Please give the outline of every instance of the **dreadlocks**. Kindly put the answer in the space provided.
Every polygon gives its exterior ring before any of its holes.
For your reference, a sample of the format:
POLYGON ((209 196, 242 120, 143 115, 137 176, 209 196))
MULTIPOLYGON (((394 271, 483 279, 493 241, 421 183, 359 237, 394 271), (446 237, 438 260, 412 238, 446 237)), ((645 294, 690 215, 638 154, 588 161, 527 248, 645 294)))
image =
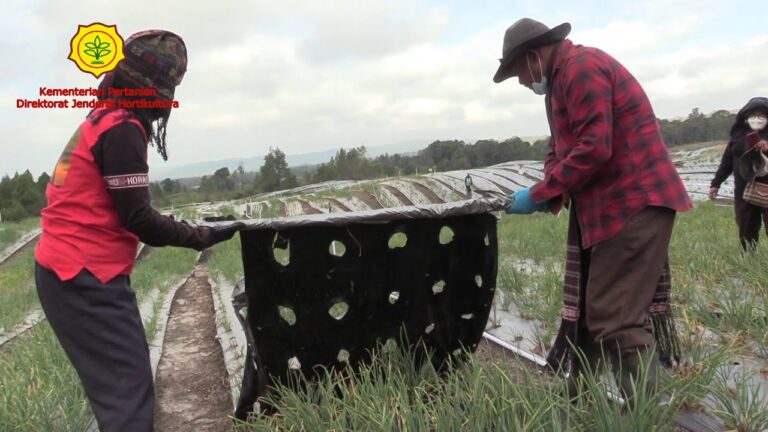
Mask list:
POLYGON ((171 109, 152 108, 150 109, 129 109, 139 120, 147 133, 150 145, 153 145, 164 160, 167 161, 166 131, 171 109))
MULTIPOLYGON (((166 131, 169 118, 171 112, 171 108, 130 108, 126 110, 138 119, 146 132, 148 138, 149 144, 154 146, 163 159, 167 161, 166 131)), ((99 99, 110 99, 114 101, 113 105, 110 109, 106 109, 99 112, 94 119, 97 123, 105 114, 118 108, 118 101, 138 101, 147 97, 137 96, 124 96, 132 92, 113 92, 121 95, 108 98, 109 93, 108 88, 119 89, 132 89, 131 85, 118 72, 106 77, 102 82, 99 87, 103 96, 99 99)))

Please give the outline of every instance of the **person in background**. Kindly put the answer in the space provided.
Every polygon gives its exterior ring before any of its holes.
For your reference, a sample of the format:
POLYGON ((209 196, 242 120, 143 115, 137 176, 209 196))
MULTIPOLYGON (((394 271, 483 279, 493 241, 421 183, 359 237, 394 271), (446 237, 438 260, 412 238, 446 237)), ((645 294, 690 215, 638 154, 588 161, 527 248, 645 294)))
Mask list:
MULTIPOLYGON (((754 250, 757 245, 762 221, 768 234, 768 208, 760 207, 744 201, 743 196, 747 182, 740 168, 743 155, 754 146, 758 151, 768 152, 768 130, 765 126, 768 122, 768 97, 754 97, 747 102, 738 113, 730 131, 730 137, 722 156, 720 164, 711 182, 709 193, 709 198, 713 200, 717 197, 721 185, 732 173, 734 177, 734 208, 740 243, 744 251, 754 250), (756 142, 749 144, 747 137, 750 132, 756 132, 756 142)), ((768 177, 757 177, 755 181, 768 183, 768 177)))
POLYGON ((599 49, 578 45, 566 38, 571 28, 569 22, 551 28, 530 18, 522 18, 506 30, 500 64, 493 79, 497 84, 511 77, 538 95, 543 95, 551 134, 544 166, 544 179, 533 186, 515 192, 507 214, 529 214, 539 211, 557 212, 570 203, 570 219, 564 289, 564 307, 560 331, 547 359, 551 367, 567 376, 569 393, 578 391, 578 371, 588 365, 575 361, 570 344, 583 350, 590 367, 596 367, 603 351, 610 358, 618 382, 627 397, 633 398, 632 380, 637 379, 642 364, 650 370, 648 388, 656 388, 658 357, 668 364, 679 357, 669 303, 668 247, 676 213, 693 207, 670 157, 650 102, 638 81, 615 59, 599 49))
MULTIPOLYGON (((152 431, 154 418, 154 390, 148 347, 130 278, 139 240, 151 246, 179 246, 201 250, 232 237, 243 224, 233 224, 223 227, 193 227, 160 214, 150 206, 147 154, 148 144, 152 144, 166 161, 166 129, 171 109, 167 107, 186 71, 187 57, 184 41, 169 31, 154 30, 135 34, 125 41, 125 60, 103 78, 104 102, 109 102, 108 89, 155 89, 156 96, 147 98, 122 96, 93 110, 77 129, 60 156, 46 190, 48 205, 42 212, 42 235, 35 252, 35 272, 38 295, 47 319, 79 376, 101 431, 152 431), (120 109, 117 100, 135 102, 145 98, 143 108, 120 109)), ((120 94, 141 94, 129 91, 120 94)))
POLYGON ((465 183, 466 195, 468 198, 471 197, 471 191, 473 183, 473 182, 472 178, 470 174, 467 174, 464 180, 465 183))

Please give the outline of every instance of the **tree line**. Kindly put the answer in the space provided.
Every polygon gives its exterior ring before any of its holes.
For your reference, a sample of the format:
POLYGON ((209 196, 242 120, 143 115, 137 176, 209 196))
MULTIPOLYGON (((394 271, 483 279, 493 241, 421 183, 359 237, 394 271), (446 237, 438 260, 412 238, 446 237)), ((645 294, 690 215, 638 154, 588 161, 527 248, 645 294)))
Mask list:
POLYGON ((42 209, 46 206, 45 189, 50 180, 49 175, 44 172, 35 180, 29 170, 21 174, 17 173, 12 177, 6 175, 0 181, 0 220, 5 221, 18 221, 31 216, 39 216, 42 209))
MULTIPOLYGON (((531 144, 516 137, 502 141, 480 140, 470 144, 459 140, 438 140, 414 154, 387 154, 369 158, 365 146, 340 150, 327 162, 311 167, 288 167, 285 154, 278 148, 271 148, 257 173, 244 172, 242 165, 233 171, 225 167, 201 178, 199 186, 192 188, 170 178, 151 183, 150 190, 154 205, 161 207, 177 204, 242 198, 260 193, 287 189, 301 185, 333 180, 360 180, 482 167, 513 160, 542 160, 546 154, 548 139, 539 140, 531 144)), ((726 110, 719 110, 708 116, 695 107, 685 119, 673 120, 659 120, 662 134, 668 146, 672 147, 685 144, 712 141, 726 141, 736 115, 726 110)), ((46 202, 44 192, 50 177, 45 172, 35 180, 29 171, 11 177, 6 175, 0 181, 0 219, 13 221, 39 215, 46 202)))

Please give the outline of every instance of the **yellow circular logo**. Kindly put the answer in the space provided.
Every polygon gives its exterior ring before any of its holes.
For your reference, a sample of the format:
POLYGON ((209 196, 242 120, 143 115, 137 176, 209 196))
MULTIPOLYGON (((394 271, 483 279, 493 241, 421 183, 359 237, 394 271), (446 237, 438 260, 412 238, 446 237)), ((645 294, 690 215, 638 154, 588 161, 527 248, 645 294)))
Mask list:
POLYGON ((92 74, 97 78, 102 74, 113 70, 124 57, 123 51, 124 41, 117 31, 116 25, 109 26, 99 23, 93 23, 87 26, 79 25, 76 33, 70 41, 70 52, 68 59, 72 60, 81 71, 92 74))

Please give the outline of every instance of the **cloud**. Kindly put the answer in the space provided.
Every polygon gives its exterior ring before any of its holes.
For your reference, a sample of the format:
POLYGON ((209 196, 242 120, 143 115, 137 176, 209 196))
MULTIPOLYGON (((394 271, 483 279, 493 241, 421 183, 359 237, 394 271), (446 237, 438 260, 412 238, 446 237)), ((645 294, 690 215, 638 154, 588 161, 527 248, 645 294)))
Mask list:
POLYGON ((353 2, 339 1, 323 2, 322 7, 318 8, 309 23, 307 35, 302 39, 297 48, 298 54, 312 63, 373 58, 398 52, 415 45, 426 43, 435 38, 445 26, 447 18, 441 11, 424 7, 418 2, 402 0, 384 2, 378 1, 361 0, 353 2))
POLYGON ((363 144, 373 146, 408 140, 502 138, 548 133, 543 100, 512 79, 496 85, 491 80, 498 64, 504 30, 522 14, 547 17, 549 26, 570 20, 574 29, 570 37, 577 43, 595 46, 617 57, 640 80, 661 118, 684 115, 697 105, 704 111, 738 108, 751 96, 767 93, 761 59, 768 46, 760 17, 745 16, 714 0, 672 2, 657 0, 592 4, 579 2, 517 2, 501 7, 427 0, 382 2, 370 0, 321 2, 305 0, 278 3, 264 0, 191 3, 179 0, 136 1, 123 8, 93 0, 69 4, 48 0, 0 2, 6 24, 0 31, 0 56, 16 60, 0 65, 0 125, 15 142, 3 144, 0 174, 30 168, 37 172, 50 169, 69 136, 88 110, 57 111, 17 110, 14 104, 16 97, 36 98, 38 87, 92 86, 97 82, 66 60, 69 41, 79 23, 116 23, 123 36, 148 28, 168 28, 180 34, 186 41, 190 57, 188 73, 176 93, 182 108, 172 113, 168 136, 171 164, 263 154, 273 145, 291 154, 363 144), (27 47, 36 47, 33 56, 27 47))
POLYGON ((670 54, 649 60, 645 66, 639 68, 641 72, 647 69, 658 71, 644 81, 645 90, 654 98, 657 114, 661 117, 673 117, 679 115, 681 110, 688 112, 694 107, 700 107, 705 113, 719 109, 732 109, 740 107, 751 97, 768 93, 768 85, 764 81, 765 71, 764 54, 768 48, 768 34, 758 35, 743 43, 738 50, 734 50, 732 45, 727 43, 708 46, 706 50, 699 48, 681 49, 670 54))

